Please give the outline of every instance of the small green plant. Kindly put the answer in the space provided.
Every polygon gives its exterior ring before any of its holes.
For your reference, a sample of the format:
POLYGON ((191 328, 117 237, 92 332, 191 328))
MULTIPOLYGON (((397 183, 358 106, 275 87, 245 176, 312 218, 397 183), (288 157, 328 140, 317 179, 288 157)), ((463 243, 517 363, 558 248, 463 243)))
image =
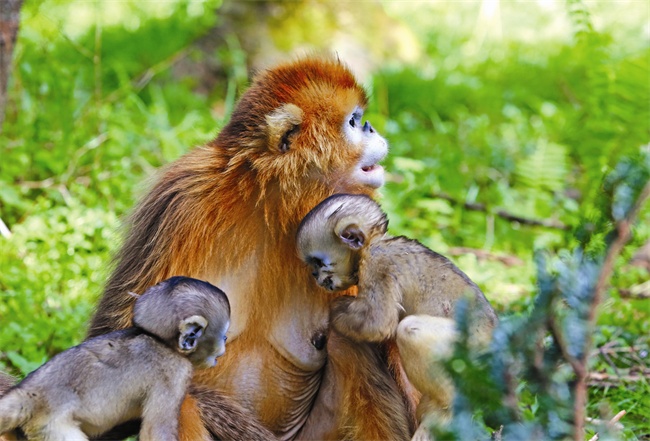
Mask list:
MULTIPOLYGON (((471 318, 466 304, 457 312, 461 337, 448 367, 457 389, 454 405, 454 418, 447 431, 437 430, 440 439, 567 440, 584 441, 589 376, 597 311, 605 296, 615 261, 632 234, 634 222, 642 205, 650 195, 650 151, 632 160, 624 160, 603 180, 601 201, 602 215, 590 228, 578 229, 580 245, 572 251, 563 251, 553 258, 539 251, 536 255, 538 290, 528 313, 504 318, 494 332, 492 344, 486 352, 477 354, 470 351, 467 343, 471 318)), ((597 428, 600 439, 617 439, 612 424, 600 424, 597 428)))

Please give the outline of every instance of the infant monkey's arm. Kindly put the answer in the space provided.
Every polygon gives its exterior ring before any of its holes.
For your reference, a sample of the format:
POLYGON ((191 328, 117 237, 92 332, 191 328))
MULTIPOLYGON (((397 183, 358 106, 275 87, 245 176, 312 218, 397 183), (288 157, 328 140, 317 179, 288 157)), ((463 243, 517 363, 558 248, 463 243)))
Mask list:
POLYGON ((360 270, 359 293, 356 297, 346 296, 339 297, 332 302, 330 315, 332 323, 336 330, 350 338, 359 341, 380 342, 394 336, 400 317, 400 311, 404 311, 400 303, 401 296, 395 275, 387 272, 380 272, 373 269, 373 265, 366 265, 362 273, 360 270))

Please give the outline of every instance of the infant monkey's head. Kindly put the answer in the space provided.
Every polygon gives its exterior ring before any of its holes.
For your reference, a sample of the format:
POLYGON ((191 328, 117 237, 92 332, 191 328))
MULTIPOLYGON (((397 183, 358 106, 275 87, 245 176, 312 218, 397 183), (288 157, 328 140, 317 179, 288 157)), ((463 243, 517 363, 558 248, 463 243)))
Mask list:
POLYGON ((388 224, 387 216, 376 202, 366 195, 336 194, 324 200, 309 212, 302 221, 297 231, 297 244, 299 256, 312 270, 312 274, 320 286, 332 291, 344 290, 358 283, 358 266, 360 252, 377 237, 382 237, 386 232, 388 224))
POLYGON ((146 290, 144 294, 138 296, 134 306, 133 325, 161 339, 178 352, 188 357, 194 366, 200 368, 213 367, 216 363, 216 358, 225 353, 226 334, 230 323, 230 307, 228 299, 224 292, 209 283, 187 277, 176 276, 168 279, 146 290))

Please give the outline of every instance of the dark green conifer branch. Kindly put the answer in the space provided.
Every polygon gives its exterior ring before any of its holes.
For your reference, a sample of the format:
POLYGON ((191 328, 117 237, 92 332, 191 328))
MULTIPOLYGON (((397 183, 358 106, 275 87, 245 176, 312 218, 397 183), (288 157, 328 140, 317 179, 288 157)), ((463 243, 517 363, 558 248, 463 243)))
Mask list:
MULTIPOLYGON (((584 440, 590 358, 598 308, 606 294, 615 261, 630 238, 637 214, 650 195, 650 155, 646 152, 635 158, 623 160, 602 182, 601 219, 590 219, 595 223, 591 228, 578 231, 580 244, 574 251, 564 251, 554 257, 539 251, 535 257, 538 270, 538 291, 527 314, 504 317, 495 331, 490 348, 482 353, 471 352, 467 344, 472 319, 469 304, 463 304, 458 309, 457 320, 461 335, 455 353, 447 366, 457 388, 453 421, 447 428, 434 428, 435 437, 442 439, 563 440, 567 439, 584 440)), ((613 424, 604 424, 598 428, 602 439, 612 428, 613 424)))

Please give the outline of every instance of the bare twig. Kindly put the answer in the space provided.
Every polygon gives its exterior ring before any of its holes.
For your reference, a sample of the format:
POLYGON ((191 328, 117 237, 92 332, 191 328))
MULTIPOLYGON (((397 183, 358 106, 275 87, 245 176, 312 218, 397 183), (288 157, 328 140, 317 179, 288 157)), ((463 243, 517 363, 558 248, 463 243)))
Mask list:
POLYGON ((485 204, 479 203, 461 202, 444 193, 433 193, 428 196, 432 198, 445 200, 449 202, 453 205, 460 205, 464 208, 471 211, 490 212, 508 221, 531 226, 539 226, 547 228, 564 230, 568 230, 570 227, 559 221, 551 219, 535 219, 527 218, 510 213, 505 210, 497 208, 498 209, 490 210, 485 204))
POLYGON ((67 183, 74 174, 80 160, 85 154, 95 149, 104 143, 108 138, 108 134, 105 132, 98 135, 86 142, 83 146, 76 150, 72 158, 69 160, 67 169, 60 177, 59 181, 63 183, 67 183))
POLYGON ((571 366, 577 376, 586 374, 586 366, 580 362, 580 360, 572 356, 568 351, 566 342, 564 339, 563 334, 559 328, 554 315, 550 315, 548 318, 548 325, 552 336, 561 352, 563 357, 571 366))
POLYGON ((524 261, 518 257, 509 255, 495 254, 485 250, 465 247, 452 247, 447 250, 447 254, 454 256, 469 254, 473 254, 479 259, 498 261, 507 266, 520 266, 524 265, 524 261))
MULTIPOLYGON (((602 348, 599 348, 599 352, 605 360, 609 366, 613 369, 617 376, 620 377, 621 375, 618 369, 607 352, 602 348)), ((591 379, 591 374, 590 377, 591 379)))
POLYGON ((44 189, 53 187, 56 183, 54 178, 48 178, 41 181, 17 181, 17 185, 25 189, 44 189))
MULTIPOLYGON (((638 344, 634 344, 630 346, 617 346, 621 343, 615 341, 611 341, 593 351, 592 355, 597 355, 602 352, 609 354, 637 354, 641 350, 648 350, 648 345, 642 343, 638 344)), ((612 338, 616 338, 616 334, 612 337, 612 338)), ((639 363, 643 365, 643 362, 639 363)))
MULTIPOLYGON (((622 417, 626 414, 626 410, 622 410, 613 417, 607 424, 608 428, 616 428, 622 431, 623 427, 619 422, 622 417)), ((598 424, 603 424, 601 420, 587 418, 586 420, 593 423, 598 424)), ((597 433, 588 441, 597 441, 599 438, 599 434, 597 433)))
POLYGON ((618 374, 614 375, 603 373, 593 372, 588 375, 589 380, 596 382, 608 382, 612 383, 629 382, 637 382, 642 381, 650 377, 650 370, 641 371, 638 375, 622 375, 618 374))
POLYGON ((632 287, 628 289, 620 289, 619 292, 622 298, 638 299, 646 299, 650 298, 650 280, 643 283, 632 287))
POLYGON ((502 434, 504 426, 502 424, 499 429, 492 434, 492 440, 495 441, 502 441, 502 434))
MULTIPOLYGON (((184 48, 149 68, 135 78, 131 80, 131 84, 135 91, 140 91, 159 73, 169 68, 185 57, 188 52, 187 48, 184 48)), ((105 97, 105 102, 111 102, 119 98, 124 91, 121 89, 117 89, 105 97)))
POLYGON ((625 416, 627 412, 624 410, 622 410, 610 420, 609 424, 612 425, 616 424, 617 423, 625 416))
POLYGON ((73 198, 71 194, 66 185, 62 184, 60 184, 56 186, 56 188, 59 192, 64 200, 65 204, 69 206, 72 205, 73 199, 73 198))

